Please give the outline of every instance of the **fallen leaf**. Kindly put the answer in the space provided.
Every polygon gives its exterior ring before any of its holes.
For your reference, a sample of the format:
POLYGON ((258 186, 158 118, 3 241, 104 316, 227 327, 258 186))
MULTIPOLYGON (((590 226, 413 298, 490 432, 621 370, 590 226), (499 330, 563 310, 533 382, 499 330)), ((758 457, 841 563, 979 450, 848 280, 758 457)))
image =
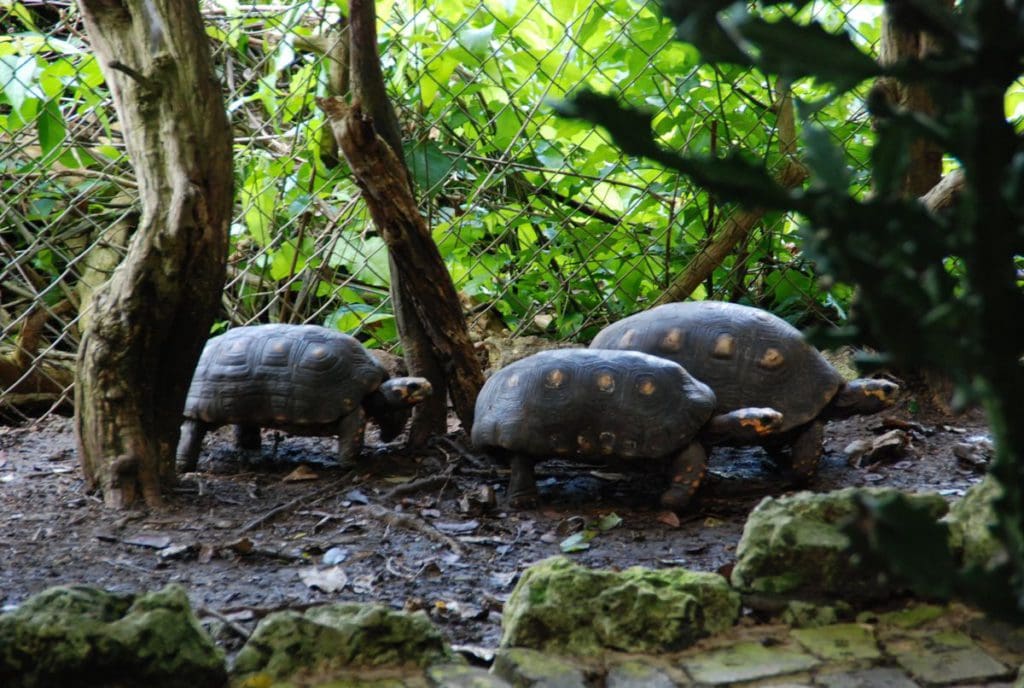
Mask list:
POLYGON ((323 554, 322 563, 325 565, 333 566, 341 563, 348 558, 349 553, 347 549, 340 547, 331 547, 323 554))
POLYGON ((602 517, 596 524, 598 529, 602 532, 606 532, 621 525, 623 521, 623 519, 613 512, 602 517))
POLYGON ((299 577, 307 587, 318 589, 326 593, 335 593, 346 587, 349 582, 348 576, 340 566, 333 566, 323 569, 314 566, 299 570, 299 577))
POLYGON ((145 534, 138 535, 123 539, 122 542, 125 544, 151 548, 159 550, 167 548, 171 543, 171 538, 165 535, 145 534))
POLYGON ((250 539, 244 537, 236 541, 227 544, 226 547, 239 554, 249 554, 254 548, 254 542, 250 539))
POLYGON ((161 560, 181 559, 186 558, 196 550, 196 545, 174 545, 162 549, 157 553, 161 560))
POLYGON ((283 482, 294 482, 318 480, 321 477, 313 471, 310 467, 305 464, 301 464, 289 474, 283 478, 283 482))
POLYGON ((479 528, 479 522, 475 520, 471 520, 463 522, 434 522, 434 527, 443 532, 460 534, 465 533, 470 533, 479 528))
POLYGON ((673 528, 678 528, 681 524, 679 517, 674 511, 661 511, 657 517, 657 521, 673 528))
POLYGON ((595 537, 598 532, 590 530, 585 530, 574 534, 563 540, 560 544, 560 548, 563 553, 572 553, 586 550, 590 548, 589 541, 595 537))
POLYGON ((353 489, 345 494, 345 500, 353 503, 365 505, 369 503, 369 498, 361 491, 357 489, 353 489))

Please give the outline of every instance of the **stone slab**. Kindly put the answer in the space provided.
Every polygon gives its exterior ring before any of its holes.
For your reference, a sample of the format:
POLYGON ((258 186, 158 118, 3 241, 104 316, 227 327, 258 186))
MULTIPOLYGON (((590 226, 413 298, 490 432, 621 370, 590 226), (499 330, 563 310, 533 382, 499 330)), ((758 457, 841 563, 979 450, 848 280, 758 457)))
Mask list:
POLYGON ((772 678, 809 670, 822 664, 816 657, 793 646, 782 645, 776 646, 766 646, 756 642, 741 642, 722 649, 701 654, 683 661, 682 665, 692 679, 699 683, 715 685, 772 678))
POLYGON ((836 624, 814 628, 794 629, 791 634, 803 647, 821 659, 828 661, 870 660, 881 658, 881 654, 872 629, 861 624, 849 623, 847 624, 836 624))
POLYGON ((816 678, 815 684, 826 688, 918 688, 918 684, 913 681, 902 671, 895 668, 879 667, 864 670, 849 672, 840 672, 828 674, 819 674, 816 678))
POLYGON ((638 659, 625 661, 610 668, 605 679, 605 688, 675 688, 678 684, 668 675, 664 669, 649 661, 638 659))

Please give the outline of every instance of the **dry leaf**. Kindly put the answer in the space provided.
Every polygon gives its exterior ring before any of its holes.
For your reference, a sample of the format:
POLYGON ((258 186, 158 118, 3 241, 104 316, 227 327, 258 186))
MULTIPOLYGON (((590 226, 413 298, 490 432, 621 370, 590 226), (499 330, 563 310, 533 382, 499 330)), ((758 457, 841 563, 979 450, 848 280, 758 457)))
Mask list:
POLYGON ((657 521, 673 528, 680 528, 681 523, 677 513, 670 511, 663 511, 658 514, 657 521))
POLYGON ((321 590, 326 593, 337 593, 348 585, 348 576, 340 566, 334 566, 324 569, 320 569, 314 566, 298 570, 299 576, 303 583, 309 587, 321 590))
POLYGON ((317 480, 321 477, 305 464, 301 464, 289 474, 283 478, 283 482, 293 482, 317 480))

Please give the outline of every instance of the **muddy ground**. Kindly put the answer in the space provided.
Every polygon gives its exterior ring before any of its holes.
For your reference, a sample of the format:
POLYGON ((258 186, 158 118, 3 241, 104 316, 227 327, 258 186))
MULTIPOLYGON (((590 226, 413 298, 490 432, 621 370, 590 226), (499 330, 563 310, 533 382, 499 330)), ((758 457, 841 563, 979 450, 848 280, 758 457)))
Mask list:
MULTIPOLYGON (((0 605, 10 609, 30 595, 55 584, 88 583, 119 591, 153 590, 174 581, 185 586, 204 623, 220 622, 220 638, 229 650, 269 611, 332 601, 378 601, 396 608, 425 608, 453 644, 494 648, 500 635, 500 611, 519 574, 530 563, 561 552, 560 543, 583 526, 596 532, 587 549, 569 555, 592 567, 683 566, 699 570, 728 570, 747 514, 763 496, 785 494, 791 487, 769 467, 760 449, 718 449, 712 454, 711 473, 692 509, 677 520, 657 509, 662 480, 648 475, 549 461, 537 466, 543 503, 540 509, 514 512, 503 507, 507 471, 468 450, 463 434, 455 432, 426 450, 411 452, 375 447, 373 432, 363 456, 365 469, 350 473, 332 466, 333 440, 280 436, 265 431, 261 457, 248 462, 234 450, 226 428, 208 437, 197 473, 186 475, 161 511, 122 513, 106 510, 98 496, 87 493, 76 458, 70 420, 53 417, 25 427, 0 427, 0 605), (489 488, 493 488, 497 506, 488 507, 489 488)), ((954 417, 910 412, 915 400, 907 399, 894 410, 877 416, 830 423, 826 435, 826 454, 813 489, 822 491, 848 486, 881 485, 910 490, 935 490, 953 500, 981 478, 980 469, 954 457, 953 446, 988 430, 978 412, 954 417), (873 465, 851 466, 843 450, 853 440, 870 439, 894 426, 901 426, 911 443, 906 452, 873 465)))

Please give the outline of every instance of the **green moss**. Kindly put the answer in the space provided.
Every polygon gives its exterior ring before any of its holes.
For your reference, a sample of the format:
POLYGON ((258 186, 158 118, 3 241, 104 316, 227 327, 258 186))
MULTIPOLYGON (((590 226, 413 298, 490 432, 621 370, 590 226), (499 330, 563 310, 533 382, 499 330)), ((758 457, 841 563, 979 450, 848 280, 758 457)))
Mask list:
POLYGON ((283 679, 301 670, 327 673, 345 667, 412 666, 423 667, 439 661, 452 661, 452 656, 439 633, 423 612, 412 614, 395 611, 379 605, 337 604, 311 608, 303 613, 287 611, 269 615, 257 627, 252 636, 234 660, 233 674, 239 677, 259 673, 283 679))
POLYGON ((504 609, 502 645, 561 651, 573 654, 595 654, 607 649, 639 652, 672 650, 688 646, 698 638, 731 626, 737 618, 740 600, 721 576, 678 569, 652 570, 636 567, 620 572, 593 570, 577 565, 565 557, 555 557, 534 565, 524 573, 504 609))

